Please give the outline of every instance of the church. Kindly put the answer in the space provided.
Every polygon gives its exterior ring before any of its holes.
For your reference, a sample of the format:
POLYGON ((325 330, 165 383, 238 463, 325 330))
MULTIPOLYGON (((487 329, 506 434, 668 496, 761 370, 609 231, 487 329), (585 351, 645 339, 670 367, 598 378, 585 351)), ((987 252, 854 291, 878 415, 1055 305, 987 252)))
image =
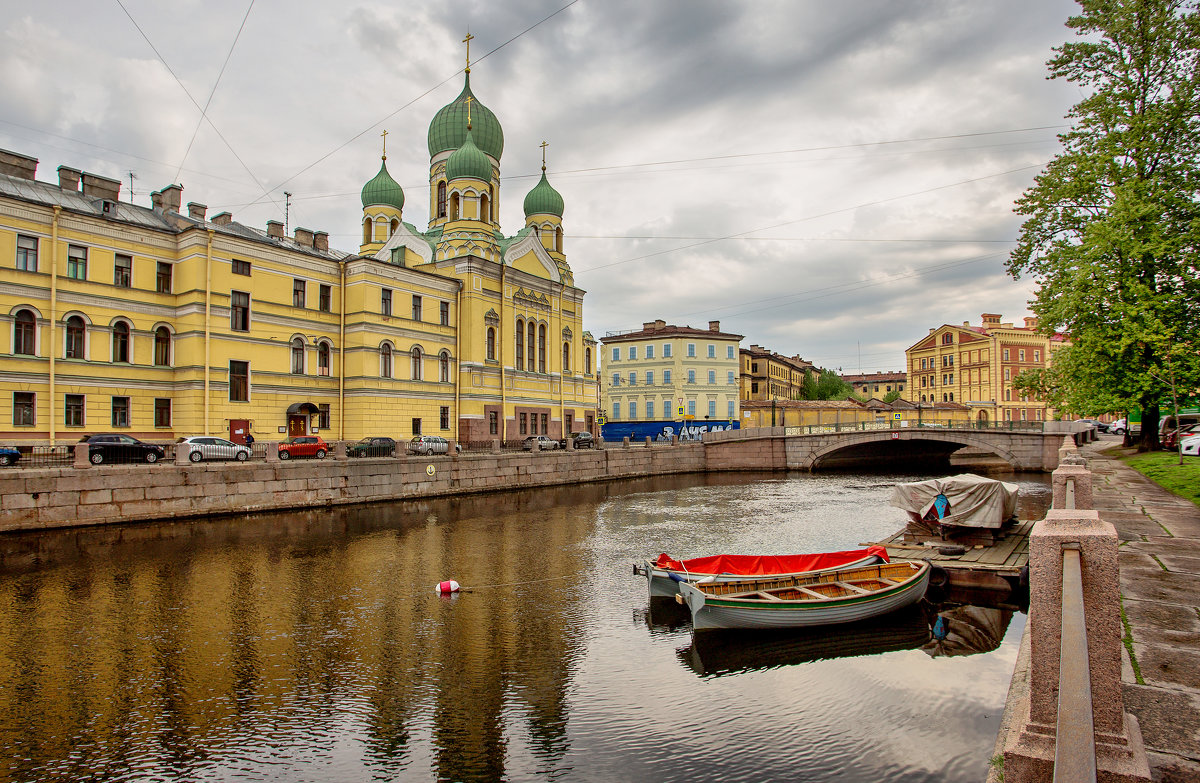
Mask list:
POLYGON ((362 188, 362 241, 356 254, 329 248, 328 233, 298 227, 290 237, 276 220, 260 229, 238 223, 228 211, 209 216, 203 203, 182 204, 182 187, 174 184, 152 194, 150 208, 120 200, 120 181, 60 165, 57 184, 36 179, 37 159, 0 149, 0 385, 0 442, 64 445, 97 431, 116 431, 155 441, 202 434, 263 441, 316 433, 331 441, 383 435, 403 440, 422 433, 467 443, 597 429, 598 388, 594 338, 583 329, 583 290, 577 288, 564 251, 563 199, 546 178, 544 142, 542 177, 523 199, 525 225, 507 237, 499 224, 503 130, 496 116, 472 92, 468 65, 461 94, 435 114, 428 128, 429 173, 428 222, 423 231, 405 219, 406 195, 387 168, 386 146, 379 170, 362 188))

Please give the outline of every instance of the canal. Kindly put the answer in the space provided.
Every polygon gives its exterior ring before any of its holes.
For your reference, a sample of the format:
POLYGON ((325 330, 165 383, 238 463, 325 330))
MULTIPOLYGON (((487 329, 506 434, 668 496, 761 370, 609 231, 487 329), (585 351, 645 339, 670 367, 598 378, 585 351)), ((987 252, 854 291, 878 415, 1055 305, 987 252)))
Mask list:
MULTIPOLYGON (((648 603, 645 579, 631 575, 633 561, 665 551, 683 557, 722 552, 794 552, 852 548, 902 528, 903 514, 886 503, 893 483, 913 476, 777 473, 670 477, 432 501, 222 519, 17 534, 0 538, 0 781, 289 781, 412 780, 698 781, 702 780, 979 781, 985 776, 1026 616, 1007 600, 947 595, 874 624, 818 633, 691 632, 687 614, 669 602, 648 603), (451 577, 471 590, 452 597, 434 595, 434 584, 451 577)), ((1022 518, 1041 517, 1049 501, 1048 476, 1019 474, 1022 518)))

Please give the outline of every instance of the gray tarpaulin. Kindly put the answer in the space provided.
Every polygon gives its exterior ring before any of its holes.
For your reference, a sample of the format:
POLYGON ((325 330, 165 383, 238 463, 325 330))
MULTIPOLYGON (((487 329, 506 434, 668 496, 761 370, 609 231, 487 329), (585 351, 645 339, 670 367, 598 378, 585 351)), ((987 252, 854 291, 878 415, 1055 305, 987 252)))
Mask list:
POLYGON ((907 511, 914 521, 977 528, 999 528, 1016 513, 1018 485, 971 474, 960 474, 944 478, 898 484, 894 488, 890 504, 907 511), (939 520, 936 511, 928 518, 939 495, 944 495, 949 504, 948 514, 939 520))

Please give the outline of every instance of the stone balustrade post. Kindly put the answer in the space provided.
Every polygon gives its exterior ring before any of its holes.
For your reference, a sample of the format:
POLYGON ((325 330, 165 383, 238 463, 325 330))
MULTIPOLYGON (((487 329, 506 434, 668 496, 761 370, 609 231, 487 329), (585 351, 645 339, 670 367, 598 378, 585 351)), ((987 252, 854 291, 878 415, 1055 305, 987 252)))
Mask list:
POLYGON ((265 444, 265 460, 270 463, 279 462, 278 442, 270 441, 265 444))
POLYGON ((646 436, 645 439, 645 447, 650 448, 652 444, 652 439, 650 436, 646 436))
POLYGON ((185 443, 176 443, 174 463, 179 466, 185 466, 190 464, 189 454, 190 456, 191 447, 185 443))
POLYGON ((671 438, 671 442, 670 440, 672 446, 676 446, 679 445, 679 440, 677 435, 672 435, 671 438))
POLYGON ((623 442, 622 447, 625 448, 629 448, 630 443, 630 439, 628 435, 623 438, 623 442))
POLYGON ((1074 483, 1074 508, 1078 510, 1094 509, 1093 494, 1093 476, 1085 465, 1069 464, 1061 464, 1052 474, 1053 499, 1052 507, 1056 509, 1066 509, 1067 488, 1069 483, 1074 483))
POLYGON ((501 439, 492 439, 492 453, 497 454, 501 453, 501 439))
POLYGON ((348 459, 347 450, 348 445, 346 441, 339 440, 333 443, 333 458, 337 460, 344 460, 348 459))
POLYGON ((575 448, 575 443, 573 438, 569 437, 565 437, 565 449, 572 452, 575 448))
POLYGON ((73 467, 78 468, 90 468, 91 464, 89 458, 89 444, 85 443, 77 443, 74 447, 74 458, 73 467))

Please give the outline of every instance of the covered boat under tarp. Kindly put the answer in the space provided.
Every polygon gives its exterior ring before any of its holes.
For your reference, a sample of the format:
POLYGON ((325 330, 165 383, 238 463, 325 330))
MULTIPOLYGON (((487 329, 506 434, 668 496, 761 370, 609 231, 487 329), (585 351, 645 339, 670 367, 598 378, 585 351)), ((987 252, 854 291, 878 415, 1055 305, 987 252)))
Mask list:
POLYGON ((893 490, 890 504, 907 512, 913 522, 936 526, 955 526, 973 528, 999 529, 1017 514, 1018 485, 973 474, 959 474, 953 476, 923 481, 897 484, 893 490))

